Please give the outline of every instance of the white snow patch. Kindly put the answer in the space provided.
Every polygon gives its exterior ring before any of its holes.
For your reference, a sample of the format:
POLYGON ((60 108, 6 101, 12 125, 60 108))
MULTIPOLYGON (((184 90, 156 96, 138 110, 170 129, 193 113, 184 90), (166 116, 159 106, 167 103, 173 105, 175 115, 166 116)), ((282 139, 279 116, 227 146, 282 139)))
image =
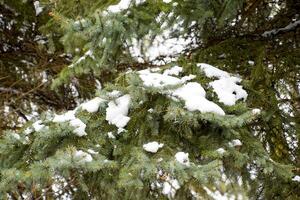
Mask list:
POLYGON ((112 132, 108 132, 108 134, 107 132, 108 138, 113 139, 117 138, 113 135, 113 133, 112 132))
POLYGON ((88 134, 85 132, 86 124, 85 124, 79 119, 75 117, 76 109, 75 110, 71 110, 63 114, 59 115, 55 115, 52 121, 56 123, 70 122, 69 123, 71 127, 72 125, 75 129, 72 131, 80 137, 88 134))
POLYGON ((252 112, 253 115, 259 115, 261 112, 261 110, 257 108, 255 109, 253 109, 252 112))
POLYGON ((20 135, 15 133, 12 133, 12 135, 15 139, 20 140, 20 135))
POLYGON ((108 124, 113 124, 119 128, 120 129, 124 128, 126 126, 130 119, 131 118, 127 116, 131 99, 129 95, 125 95, 118 98, 114 101, 110 101, 106 110, 106 120, 110 123, 108 124))
POLYGON ((32 133, 34 131, 29 127, 24 130, 25 135, 28 135, 32 133))
POLYGON ((88 149, 87 152, 91 154, 98 154, 98 152, 97 152, 92 149, 88 149))
POLYGON ((139 75, 140 77, 143 81, 144 85, 148 87, 152 87, 161 88, 168 85, 176 85, 181 83, 183 82, 179 79, 175 77, 164 74, 157 73, 153 73, 148 69, 143 70, 139 71, 139 75))
POLYGON ((164 144, 156 142, 155 140, 154 142, 150 142, 146 144, 143 145, 144 150, 148 152, 155 153, 161 148, 165 145, 164 144))
POLYGON ((223 148, 220 148, 216 150, 217 153, 221 155, 222 155, 227 151, 223 148))
POLYGON ((44 125, 43 125, 41 120, 39 120, 34 123, 32 125, 35 131, 37 132, 41 130, 46 126, 44 125))
POLYGON ((231 106, 235 104, 237 100, 242 99, 246 100, 246 99, 248 95, 246 91, 242 88, 242 86, 235 84, 241 81, 242 80, 236 77, 230 77, 228 78, 221 78, 220 80, 216 80, 212 82, 209 83, 209 84, 213 89, 216 93, 219 99, 219 101, 227 105, 231 106))
POLYGON ((228 143, 230 147, 241 146, 242 146, 242 142, 238 139, 236 139, 232 140, 232 141, 228 143))
POLYGON ((120 0, 118 4, 109 6, 107 9, 107 11, 114 13, 117 13, 121 11, 129 8, 131 1, 132 0, 120 0))
MULTIPOLYGON (((205 98, 206 92, 199 83, 195 82, 190 82, 175 90, 169 90, 167 93, 172 97, 176 97, 180 98, 185 101, 185 107, 190 111, 195 111, 197 110, 203 113, 210 112, 215 113, 221 115, 225 115, 225 112, 216 104, 210 101, 205 98)), ((162 88, 169 85, 175 85, 182 84, 191 79, 195 77, 194 75, 190 75, 187 77, 183 77, 182 79, 164 74, 157 73, 153 73, 148 69, 139 71, 139 75, 142 80, 145 86, 150 87, 162 88)))
POLYGON ((254 61, 250 60, 248 62, 249 65, 253 66, 255 63, 254 61))
POLYGON ((163 75, 174 75, 178 76, 180 72, 181 73, 183 70, 183 68, 178 66, 173 66, 172 68, 168 69, 166 69, 163 73, 163 75))
POLYGON ((229 73, 212 66, 213 65, 211 65, 204 63, 198 63, 197 66, 201 68, 203 70, 207 77, 211 78, 215 77, 220 78, 229 78, 230 76, 230 74, 229 73))
POLYGON ((242 99, 246 100, 247 96, 248 96, 247 92, 239 85, 236 84, 242 81, 241 80, 241 79, 237 77, 232 76, 231 77, 229 73, 212 66, 208 64, 203 63, 199 63, 196 65, 202 69, 200 70, 203 70, 207 77, 211 78, 215 77, 220 79, 209 83, 209 84, 213 89, 216 93, 219 99, 219 101, 227 105, 231 106, 235 104, 237 100, 242 99))
POLYGON ((169 176, 163 184, 162 194, 166 195, 169 199, 174 198, 177 190, 180 188, 179 181, 178 183, 177 179, 171 179, 169 176))
POLYGON ((190 167, 188 166, 190 166, 189 157, 188 158, 189 154, 190 153, 181 152, 177 152, 175 155, 176 160, 183 165, 190 167))
POLYGON ((34 1, 34 5, 36 13, 36 17, 37 16, 43 11, 43 7, 40 6, 40 2, 38 1, 34 1))
POLYGON ((76 111, 75 110, 71 110, 63 114, 59 115, 55 114, 55 115, 52 121, 56 123, 60 123, 68 121, 75 119, 76 119, 75 114, 76 111))
POLYGON ((190 74, 190 75, 182 77, 181 80, 184 82, 190 81, 191 80, 197 77, 195 76, 197 75, 190 74))
POLYGON ((296 175, 296 176, 292 178, 292 181, 300 182, 300 176, 296 175))
POLYGON ((79 161, 84 163, 88 162, 91 162, 93 160, 92 156, 88 153, 85 152, 81 150, 78 150, 80 151, 76 151, 74 154, 74 157, 81 160, 79 161))
POLYGON ((80 119, 76 118, 77 119, 74 119, 70 121, 70 125, 74 127, 75 129, 72 131, 76 134, 81 137, 82 136, 87 135, 86 131, 85 133, 86 124, 83 123, 80 119))
POLYGON ((195 82, 190 82, 172 92, 172 96, 178 97, 185 101, 185 107, 190 111, 195 111, 197 110, 203 113, 211 112, 214 113, 221 115, 225 115, 225 112, 222 110, 223 109, 213 102, 206 99, 205 97, 206 93, 205 91, 199 83, 195 82))
POLYGON ((97 112, 101 103, 105 101, 105 100, 98 97, 95 98, 89 101, 82 104, 81 105, 80 107, 84 110, 85 110, 91 113, 97 112))

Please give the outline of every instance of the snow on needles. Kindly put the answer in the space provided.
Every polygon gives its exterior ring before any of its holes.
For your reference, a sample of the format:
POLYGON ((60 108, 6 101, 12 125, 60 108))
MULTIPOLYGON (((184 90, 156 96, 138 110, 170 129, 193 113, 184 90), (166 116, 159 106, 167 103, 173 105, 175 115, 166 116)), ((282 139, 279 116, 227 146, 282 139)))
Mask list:
POLYGON ((156 142, 155 140, 154 142, 150 142, 146 144, 143 145, 144 150, 148 152, 155 153, 161 148, 165 145, 164 144, 156 142))
MULTIPOLYGON (((205 98, 206 92, 199 83, 195 82, 190 82, 185 84, 181 87, 177 89, 173 90, 168 90, 167 92, 170 96, 177 97, 185 101, 185 107, 190 111, 195 111, 197 110, 203 113, 210 112, 215 113, 221 115, 225 115, 225 112, 215 103, 210 101, 205 98)), ((192 75, 186 78, 186 76, 180 79, 169 75, 170 71, 166 73, 162 74, 158 73, 153 73, 148 69, 139 71, 139 75, 143 82, 144 86, 150 87, 163 88, 169 85, 175 85, 182 84, 195 77, 192 75)), ((179 71, 177 68, 176 73, 179 71)))
POLYGON ((248 95, 246 91, 242 88, 242 86, 236 84, 241 82, 241 79, 237 77, 232 76, 228 73, 219 69, 216 68, 208 64, 203 63, 199 63, 196 65, 202 69, 200 70, 203 70, 207 77, 211 78, 215 77, 219 79, 211 82, 209 84, 213 89, 216 93, 219 99, 219 101, 227 105, 231 106, 235 104, 237 100, 241 99, 246 100, 246 99, 248 95))
POLYGON ((190 111, 195 111, 197 110, 203 113, 211 112, 214 113, 221 115, 225 115, 225 113, 222 109, 221 107, 211 101, 207 100, 205 97, 206 92, 205 91, 199 83, 195 82, 190 82, 172 92, 172 95, 178 97, 183 100, 185 101, 185 107, 190 111))
POLYGON ((81 107, 82 109, 87 111, 91 113, 97 112, 101 103, 105 101, 105 100, 102 99, 98 97, 95 98, 89 101, 82 104, 81 103, 81 107))
POLYGON ((131 118, 127 116, 131 99, 129 95, 126 95, 122 96, 113 101, 110 101, 106 110, 106 120, 111 124, 113 124, 119 128, 119 132, 121 132, 125 126, 126 126, 130 119, 131 118))
POLYGON ((55 116, 52 121, 56 123, 58 123, 69 122, 70 126, 74 127, 75 129, 72 131, 76 134, 81 137, 82 136, 87 135, 87 133, 85 131, 86 125, 79 119, 75 117, 75 115, 76 109, 74 110, 72 110, 60 115, 55 115, 55 116))
POLYGON ((91 162, 93 159, 91 155, 90 154, 83 151, 81 150, 76 151, 74 153, 74 157, 79 160, 79 162, 85 163, 87 162, 91 162))
POLYGON ((190 166, 189 157, 189 153, 182 152, 178 152, 175 154, 175 158, 179 163, 188 167, 190 166))

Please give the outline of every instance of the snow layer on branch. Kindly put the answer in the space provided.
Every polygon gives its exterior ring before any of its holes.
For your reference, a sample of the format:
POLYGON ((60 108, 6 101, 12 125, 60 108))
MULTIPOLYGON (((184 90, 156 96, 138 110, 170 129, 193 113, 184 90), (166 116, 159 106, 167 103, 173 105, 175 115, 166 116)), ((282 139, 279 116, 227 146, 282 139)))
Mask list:
POLYGON ((216 150, 217 153, 221 155, 222 155, 227 151, 223 148, 220 148, 216 150))
POLYGON ((292 181, 300 182, 300 176, 296 175, 296 176, 292 178, 292 181))
POLYGON ((129 8, 131 3, 134 2, 137 4, 143 3, 146 0, 134 0, 136 1, 128 0, 120 0, 118 4, 109 6, 107 9, 108 12, 115 13, 122 12, 120 11, 125 10, 129 8))
POLYGON ((178 180, 177 182, 177 179, 171 179, 168 177, 166 181, 163 184, 162 194, 166 195, 169 199, 174 198, 177 190, 181 188, 180 187, 178 180))
POLYGON ((74 110, 69 110, 71 111, 67 111, 66 113, 59 115, 55 114, 55 115, 52 121, 58 123, 66 122, 71 120, 76 119, 75 114, 76 111, 74 110))
POLYGON ((75 129, 72 131, 76 134, 81 137, 82 136, 87 135, 87 133, 85 131, 86 126, 80 119, 76 118, 77 119, 74 119, 70 121, 70 125, 74 127, 75 129))
POLYGON ((183 69, 184 68, 177 66, 175 66, 171 68, 164 71, 163 74, 166 75, 174 75, 178 76, 181 71, 182 73, 183 69))
POLYGON ((165 145, 164 144, 156 142, 155 140, 154 142, 150 142, 146 144, 143 145, 144 150, 148 152, 155 153, 161 148, 165 145))
POLYGON ((139 71, 140 77, 143 81, 144 85, 148 87, 152 87, 161 88, 168 85, 176 85, 181 83, 183 82, 179 79, 175 77, 164 74, 157 73, 153 73, 148 69, 144 70, 139 71))
POLYGON ((85 152, 81 150, 77 151, 74 152, 74 157, 77 159, 79 159, 79 162, 84 162, 82 163, 91 162, 93 160, 92 156, 88 153, 85 152))
POLYGON ((127 116, 128 114, 129 107, 131 100, 130 96, 129 95, 125 95, 118 98, 114 101, 110 101, 106 110, 106 119, 109 123, 114 125, 118 127, 119 129, 123 129, 126 126, 130 119, 131 118, 127 116))
POLYGON ((241 83, 241 79, 237 77, 231 76, 229 73, 212 66, 208 64, 202 63, 198 63, 197 66, 202 70, 203 70, 207 77, 212 78, 217 78, 220 80, 216 80, 209 83, 209 84, 213 89, 216 93, 219 99, 219 101, 229 106, 235 105, 236 101, 241 99, 246 100, 247 96, 248 96, 247 92, 243 89, 244 88, 236 83, 241 83))
POLYGON ((189 157, 189 153, 181 152, 177 152, 175 155, 176 160, 181 164, 186 166, 188 167, 190 166, 189 157))
POLYGON ((219 78, 226 78, 230 77, 229 73, 226 72, 210 65, 205 63, 199 63, 196 65, 202 69, 200 70, 203 70, 206 76, 210 78, 216 77, 219 78))
POLYGON ((85 110, 91 113, 96 112, 97 112, 101 103, 105 101, 105 100, 98 97, 95 98, 89 101, 82 104, 81 105, 80 107, 84 110, 85 110))
POLYGON ((39 120, 34 123, 32 125, 35 131, 37 132, 41 130, 46 126, 44 125, 43 125, 41 120, 39 120))
POLYGON ((34 1, 34 7, 36 12, 36 16, 37 16, 43 11, 43 7, 40 6, 40 2, 38 1, 34 1))
MULTIPOLYGON (((194 82, 190 82, 175 90, 169 90, 167 93, 172 97, 177 97, 185 101, 185 107, 190 111, 195 111, 197 110, 203 113, 212 112, 221 115, 225 115, 225 112, 215 103, 210 101, 205 98, 206 92, 199 83, 194 82)), ((184 83, 196 77, 193 75, 185 76, 181 79, 179 78, 164 74, 157 73, 153 73, 148 69, 139 71, 139 75, 142 80, 144 85, 148 87, 152 87, 161 88, 172 85, 176 85, 184 83)))
POLYGON ((246 99, 248 95, 246 91, 242 88, 242 86, 235 84, 241 81, 242 80, 236 77, 230 77, 228 78, 223 78, 219 80, 214 81, 209 84, 214 90, 216 93, 219 99, 219 101, 225 104, 230 106, 235 105, 236 101, 240 99, 246 99))
POLYGON ((74 127, 75 129, 72 131, 76 134, 81 137, 82 136, 87 135, 87 133, 85 131, 86 125, 79 119, 75 117, 75 114, 77 109, 73 110, 71 110, 63 114, 59 115, 55 114, 55 115, 52 121, 56 123, 58 123, 69 122, 70 126, 74 127))
POLYGON ((198 110, 202 113, 212 112, 221 115, 225 115, 225 112, 216 104, 211 101, 207 100, 205 97, 206 92, 205 91, 199 83, 194 82, 190 82, 172 92, 172 95, 178 97, 183 100, 185 101, 185 107, 190 111, 194 111, 198 110))
POLYGON ((242 146, 242 142, 238 139, 236 139, 232 140, 230 143, 229 141, 229 146, 232 147, 238 146, 242 146))

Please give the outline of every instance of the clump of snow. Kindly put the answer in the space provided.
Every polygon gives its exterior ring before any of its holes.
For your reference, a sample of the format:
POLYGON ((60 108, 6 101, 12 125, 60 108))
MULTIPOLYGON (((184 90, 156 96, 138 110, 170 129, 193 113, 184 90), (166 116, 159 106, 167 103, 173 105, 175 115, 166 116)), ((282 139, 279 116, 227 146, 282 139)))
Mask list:
POLYGON ((228 143, 230 147, 242 146, 242 142, 238 139, 236 139, 232 140, 232 141, 228 143))
POLYGON ((127 116, 128 114, 129 107, 131 100, 130 96, 129 95, 125 95, 118 98, 114 101, 110 101, 106 110, 106 119, 109 123, 114 125, 117 126, 121 131, 126 126, 130 119, 131 118, 127 116))
POLYGON ((117 138, 113 135, 113 133, 112 132, 108 132, 108 134, 107 132, 108 138, 113 139, 117 138))
POLYGON ((65 122, 72 120, 76 118, 75 115, 76 110, 75 112, 75 110, 71 110, 63 114, 59 115, 55 114, 55 115, 52 121, 56 123, 60 123, 65 122))
POLYGON ((216 80, 208 84, 213 88, 213 89, 216 93, 219 99, 219 101, 227 105, 231 106, 235 104, 237 100, 242 99, 246 99, 248 95, 246 91, 242 88, 242 86, 235 84, 241 81, 242 80, 236 77, 230 77, 228 78, 223 78, 219 80, 216 80))
POLYGON ((32 125, 35 131, 37 132, 41 130, 46 126, 44 125, 43 125, 41 120, 39 120, 34 123, 32 125))
POLYGON ((248 62, 249 65, 253 66, 255 63, 254 61, 250 60, 248 62))
POLYGON ((24 130, 25 135, 28 135, 32 133, 34 131, 29 127, 24 130))
POLYGON ((222 155, 227 151, 223 148, 220 148, 216 150, 217 153, 221 155, 222 155))
POLYGON ((148 152, 155 153, 161 148, 165 145, 164 144, 156 142, 155 140, 154 142, 150 142, 146 144, 143 145, 144 150, 148 152))
POLYGON ((253 109, 252 112, 253 115, 259 115, 261 112, 261 110, 257 108, 255 109, 253 109))
POLYGON ((97 112, 101 103, 105 101, 105 100, 98 97, 95 98, 89 101, 82 104, 81 105, 80 107, 84 110, 85 110, 91 113, 96 112, 97 112))
POLYGON ((191 80, 197 77, 195 76, 197 75, 193 75, 191 73, 190 75, 182 77, 181 80, 184 82, 190 81, 191 80))
POLYGON ((129 8, 131 1, 132 0, 121 0, 118 4, 109 6, 107 9, 107 11, 114 13, 117 13, 121 11, 129 8))
POLYGON ((248 95, 246 91, 242 88, 242 86, 236 84, 241 82, 241 79, 237 77, 231 76, 229 73, 212 66, 208 64, 203 63, 199 63, 196 65, 202 69, 200 70, 203 70, 207 77, 211 78, 215 77, 220 79, 209 83, 209 84, 213 89, 216 93, 219 99, 219 101, 227 105, 231 106, 235 104, 237 100, 241 99, 246 100, 246 99, 248 95))
POLYGON ((12 135, 15 139, 20 140, 20 135, 16 133, 12 133, 12 135))
POLYGON ((92 156, 88 153, 85 152, 81 150, 77 151, 74 152, 74 157, 80 160, 79 162, 84 162, 82 163, 91 162, 93 160, 92 156))
POLYGON ((229 73, 212 66, 213 65, 211 65, 204 63, 199 63, 196 65, 202 69, 200 70, 203 70, 206 76, 210 78, 216 77, 219 78, 229 78, 230 76, 230 74, 229 73))
POLYGON ((34 5, 36 13, 36 17, 37 16, 43 11, 43 7, 40 6, 40 2, 38 1, 34 1, 34 5))
POLYGON ((183 165, 188 166, 190 166, 189 157, 189 153, 181 152, 177 152, 175 155, 176 160, 183 165))
POLYGON ((203 113, 210 112, 215 113, 221 115, 225 115, 225 112, 216 104, 211 101, 207 100, 205 97, 206 93, 205 91, 199 83, 194 82, 190 82, 172 92, 172 96, 178 97, 185 101, 185 107, 190 111, 195 111, 197 110, 203 113))
MULTIPOLYGON (((169 90, 168 92, 169 96, 173 97, 177 97, 185 101, 185 107, 190 111, 195 111, 197 110, 204 113, 209 112, 215 113, 221 115, 225 115, 225 112, 216 104, 210 101, 205 98, 206 93, 200 84, 195 82, 190 82, 175 90, 169 90)), ((168 85, 173 85, 182 84, 187 81, 196 77, 193 75, 186 76, 181 79, 169 75, 157 73, 153 73, 148 69, 145 70, 139 71, 139 75, 142 80, 144 85, 150 87, 162 88, 168 85)))
POLYGON ((296 175, 296 176, 292 178, 292 181, 300 182, 300 176, 296 175))
POLYGON ((112 91, 107 94, 108 96, 108 97, 112 98, 116 98, 120 96, 121 96, 121 92, 117 90, 114 90, 112 91))
POLYGON ((174 75, 178 76, 180 72, 181 73, 183 70, 183 68, 178 66, 173 66, 172 68, 168 69, 167 69, 162 73, 165 75, 174 75))
POLYGON ((88 149, 87 152, 91 154, 98 154, 98 152, 97 152, 92 149, 88 149))
POLYGON ((81 137, 82 136, 87 135, 86 131, 85 133, 86 124, 83 123, 80 119, 76 118, 77 119, 74 119, 70 121, 70 125, 74 127, 75 129, 72 131, 76 134, 81 137))
POLYGON ((175 179, 171 179, 169 176, 163 184, 162 194, 166 195, 169 199, 174 198, 177 190, 181 188, 180 187, 179 182, 175 179))
POLYGON ((139 71, 139 75, 143 82, 145 86, 150 87, 162 88, 163 87, 169 85, 176 85, 182 83, 182 81, 178 78, 164 74, 157 73, 153 73, 148 69, 143 70, 139 71))
POLYGON ((72 125, 75 129, 72 131, 76 134, 81 137, 82 136, 87 135, 87 133, 85 131, 86 125, 79 119, 75 117, 76 108, 75 110, 71 110, 63 114, 59 115, 55 115, 52 121, 56 123, 70 122, 69 123, 71 127, 72 125))

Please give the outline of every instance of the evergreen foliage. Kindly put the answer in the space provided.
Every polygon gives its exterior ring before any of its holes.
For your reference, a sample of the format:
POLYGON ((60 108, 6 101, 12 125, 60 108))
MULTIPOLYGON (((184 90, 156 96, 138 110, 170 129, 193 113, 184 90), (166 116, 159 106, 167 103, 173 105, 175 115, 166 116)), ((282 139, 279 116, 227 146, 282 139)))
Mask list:
MULTIPOLYGON (((296 0, 223 0, 180 0, 126 1, 106 0, 92 1, 42 0, 44 18, 47 23, 42 23, 39 30, 47 37, 47 43, 42 48, 51 55, 64 50, 72 62, 64 62, 54 75, 49 76, 48 80, 55 77, 51 86, 56 92, 54 98, 75 83, 79 96, 72 105, 67 101, 66 111, 58 115, 49 110, 40 116, 38 121, 30 121, 17 131, 7 130, 0 140, 0 198, 7 199, 169 199, 295 199, 299 198, 299 149, 300 118, 299 29, 300 3, 296 0), (233 83, 243 87, 248 93, 247 99, 238 98, 231 106, 222 101, 212 84, 220 75, 210 76, 199 65, 200 61, 208 63, 228 72, 235 75, 233 83), (206 91, 204 98, 223 111, 225 115, 215 112, 189 109, 187 101, 173 94, 189 83, 200 84, 206 91), (174 38, 187 42, 179 53, 167 48, 170 54, 152 57, 148 51, 158 38, 162 41, 174 38), (177 84, 163 84, 167 77, 158 83, 159 87, 147 85, 140 73, 155 73, 156 78, 173 70, 175 65, 182 67, 182 71, 171 75, 177 84), (85 98, 90 97, 98 78, 104 88, 97 91, 96 98, 86 103, 80 104, 85 98), (236 75, 242 78, 241 84, 236 75)), ((32 15, 32 1, 9 3, 0 0, 0 5, 20 6, 29 3, 32 15)), ((69 99, 74 97, 65 95, 69 99)))

